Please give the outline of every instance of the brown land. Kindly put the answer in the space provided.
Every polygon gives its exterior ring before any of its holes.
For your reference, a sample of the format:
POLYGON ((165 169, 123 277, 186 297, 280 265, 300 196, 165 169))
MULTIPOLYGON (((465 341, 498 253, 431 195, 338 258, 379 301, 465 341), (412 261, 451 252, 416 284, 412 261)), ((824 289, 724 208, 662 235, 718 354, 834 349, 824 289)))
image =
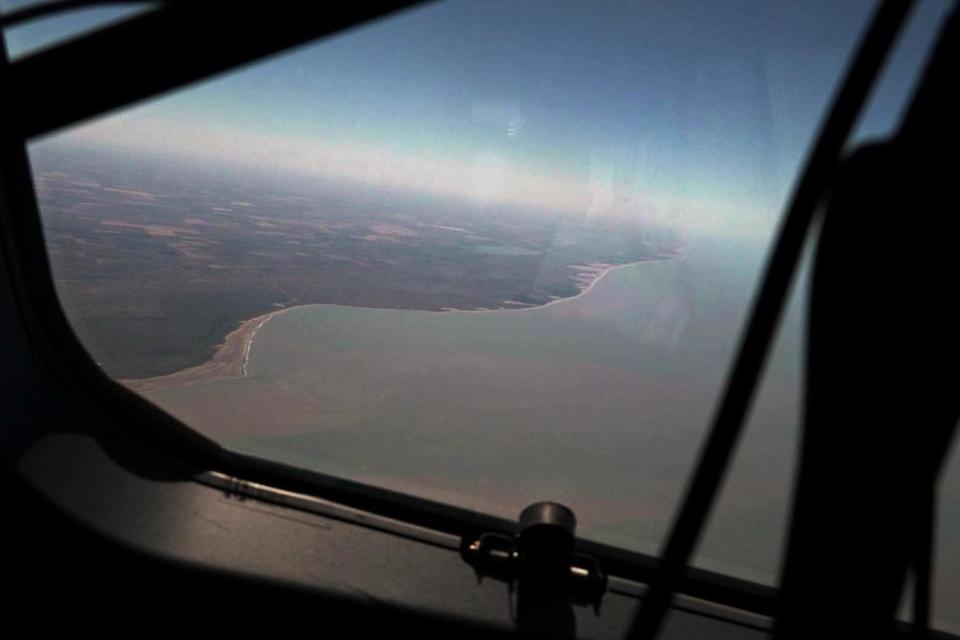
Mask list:
POLYGON ((330 184, 259 184, 255 176, 221 176, 168 165, 43 154, 33 158, 45 233, 58 294, 76 332, 97 362, 112 376, 139 388, 241 374, 246 331, 254 332, 257 322, 275 309, 315 304, 432 311, 455 310, 530 309, 580 294, 609 267, 672 256, 678 244, 675 237, 636 217, 584 221, 579 217, 554 211, 480 210, 458 200, 428 199, 330 184))

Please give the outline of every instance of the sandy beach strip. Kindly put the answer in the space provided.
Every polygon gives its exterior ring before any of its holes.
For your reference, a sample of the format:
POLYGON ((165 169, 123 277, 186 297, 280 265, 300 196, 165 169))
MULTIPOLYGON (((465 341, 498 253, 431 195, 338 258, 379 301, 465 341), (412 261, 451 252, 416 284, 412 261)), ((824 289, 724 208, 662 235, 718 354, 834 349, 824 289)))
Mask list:
MULTIPOLYGON (((653 258, 615 265, 604 265, 600 267, 592 265, 583 265, 575 277, 579 291, 575 295, 564 297, 559 297, 537 305, 468 309, 446 308, 438 312, 445 313, 513 313, 534 311, 562 303, 567 303, 583 296, 590 292, 604 276, 613 271, 641 264, 679 260, 685 259, 685 255, 678 251, 675 255, 653 258)), ((518 304, 513 301, 503 301, 503 304, 518 304)))
POLYGON ((237 328, 230 332, 219 346, 211 359, 202 364, 162 376, 134 379, 120 379, 121 383, 138 392, 149 391, 219 378, 246 377, 251 346, 257 331, 271 318, 292 308, 288 307, 264 314, 242 322, 237 328))

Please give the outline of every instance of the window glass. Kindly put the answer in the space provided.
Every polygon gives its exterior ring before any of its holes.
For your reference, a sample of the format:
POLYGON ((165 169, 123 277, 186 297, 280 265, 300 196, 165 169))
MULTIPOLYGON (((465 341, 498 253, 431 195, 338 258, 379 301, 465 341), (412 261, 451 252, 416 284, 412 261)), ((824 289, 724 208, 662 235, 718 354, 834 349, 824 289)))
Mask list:
MULTIPOLYGON (((92 6, 56 13, 28 22, 24 22, 3 30, 3 35, 7 49, 8 56, 13 60, 69 39, 91 32, 140 13, 155 6, 153 2, 142 2, 105 6, 92 6)), ((0 0, 0 13, 8 14, 35 6, 45 4, 45 0, 0 0)))
POLYGON ((805 326, 809 295, 809 278, 813 249, 810 243, 806 252, 745 426, 741 441, 734 456, 717 504, 707 525, 694 562, 698 566, 761 583, 777 584, 782 558, 797 460, 801 420, 805 326))
MULTIPOLYGON (((82 343, 108 373, 199 431, 237 451, 510 518, 531 501, 557 499, 576 510, 583 536, 654 554, 661 545, 716 404, 789 187, 874 2, 755 2, 444 2, 408 11, 30 144, 30 153, 58 295, 82 343)), ((701 556, 702 564, 771 583, 775 578, 796 419, 800 316, 796 310, 783 333, 744 447, 701 556), (753 473, 779 478, 760 491, 748 480, 753 473), (748 538, 765 551, 751 558, 741 543, 748 538)), ((908 84, 910 69, 893 68, 892 87, 908 84)), ((888 107, 865 124, 867 132, 882 130, 888 107)))
MULTIPOLYGON (((812 244, 807 250, 757 394, 747 420, 746 427, 719 500, 708 524, 694 564, 759 582, 776 584, 783 553, 782 544, 787 526, 801 425, 803 345, 809 286, 809 271, 812 254, 812 244)), ((874 89, 848 146, 852 147, 893 133, 922 70, 938 31, 950 8, 950 3, 920 2, 914 11, 874 89)), ((948 550, 943 558, 938 598, 945 603, 960 587, 960 580, 952 580, 948 569, 952 552, 958 551, 958 536, 941 535, 948 550)), ((950 619, 956 620, 949 607, 939 607, 937 624, 946 629, 950 619)), ((809 135, 809 131, 796 130, 794 122, 787 120, 788 135, 809 135)), ((960 480, 960 469, 948 472, 948 483, 960 480)), ((905 604, 901 618, 910 620, 909 607, 905 604)))

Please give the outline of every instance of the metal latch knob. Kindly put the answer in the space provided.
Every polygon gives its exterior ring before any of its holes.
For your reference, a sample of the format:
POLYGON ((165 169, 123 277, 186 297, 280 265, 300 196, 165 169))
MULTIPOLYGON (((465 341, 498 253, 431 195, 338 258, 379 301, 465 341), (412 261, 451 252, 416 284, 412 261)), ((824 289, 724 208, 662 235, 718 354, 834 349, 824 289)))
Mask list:
POLYGON ((467 563, 474 567, 479 578, 488 577, 511 583, 522 582, 528 587, 564 592, 579 603, 597 606, 606 586, 606 576, 601 572, 598 561, 590 556, 573 552, 575 540, 576 519, 574 513, 566 506, 552 502, 539 502, 526 507, 519 516, 517 532, 514 536, 494 533, 486 533, 474 538, 464 538, 461 545, 461 553, 467 563))

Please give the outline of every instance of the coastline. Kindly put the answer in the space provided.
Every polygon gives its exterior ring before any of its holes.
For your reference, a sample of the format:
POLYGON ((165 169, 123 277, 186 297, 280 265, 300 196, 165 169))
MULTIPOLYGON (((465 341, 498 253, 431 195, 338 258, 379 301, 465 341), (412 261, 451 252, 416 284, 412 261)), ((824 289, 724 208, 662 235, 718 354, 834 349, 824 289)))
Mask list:
MULTIPOLYGON (((438 311, 438 313, 491 313, 514 312, 533 311, 543 309, 558 304, 575 300, 589 293, 604 276, 613 271, 641 264, 645 264, 683 259, 684 255, 679 254, 673 256, 653 258, 615 265, 606 265, 592 276, 588 283, 583 284, 582 288, 575 295, 555 298, 541 304, 526 306, 488 308, 466 309, 449 308, 438 311)), ((512 301, 504 301, 503 304, 510 304, 512 301)), ((582 273, 577 277, 583 277, 582 273)))
POLYGON ((231 331, 217 348, 212 358, 201 364, 168 374, 146 378, 120 379, 120 383, 137 392, 149 391, 221 378, 229 378, 246 377, 248 360, 253 340, 257 332, 270 318, 296 307, 286 307, 241 322, 238 327, 231 331))
MULTIPOLYGON (((237 328, 230 332, 216 350, 211 359, 204 363, 169 374, 147 378, 121 379, 120 383, 137 392, 146 392, 224 378, 243 378, 247 376, 247 366, 255 334, 272 318, 292 309, 323 305, 323 302, 282 308, 241 322, 237 328)), ((679 250, 676 255, 646 259, 618 265, 607 265, 592 276, 575 295, 553 299, 539 305, 478 309, 459 309, 419 310, 428 313, 460 314, 465 313, 502 313, 532 311, 571 301, 587 294, 610 272, 640 264, 677 260, 686 257, 679 250)), ((577 276, 582 278, 592 267, 587 267, 577 276)))

